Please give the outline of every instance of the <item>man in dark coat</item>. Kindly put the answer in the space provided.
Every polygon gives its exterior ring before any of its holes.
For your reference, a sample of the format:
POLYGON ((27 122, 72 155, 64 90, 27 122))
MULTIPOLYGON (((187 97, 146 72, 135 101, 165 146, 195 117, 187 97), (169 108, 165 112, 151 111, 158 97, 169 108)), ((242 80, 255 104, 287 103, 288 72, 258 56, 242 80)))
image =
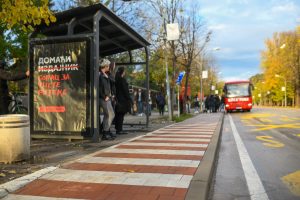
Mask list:
POLYGON ((28 77, 29 75, 29 71, 28 71, 25 73, 17 73, 13 74, 9 72, 8 72, 3 68, 7 65, 6 64, 4 61, 0 61, 0 115, 9 113, 8 109, 9 103, 9 93, 7 81, 15 81, 24 79, 28 77))
POLYGON ((164 109, 165 103, 166 105, 165 99, 161 93, 159 93, 156 98, 156 103, 157 103, 160 115, 162 115, 163 117, 164 113, 164 109))
POLYGON ((128 134, 125 132, 123 132, 123 125, 124 117, 127 112, 130 112, 132 104, 132 100, 129 93, 129 87, 127 82, 125 78, 124 79, 125 74, 125 70, 124 67, 119 67, 116 73, 115 78, 116 98, 117 104, 116 102, 115 113, 115 124, 116 134, 128 134))

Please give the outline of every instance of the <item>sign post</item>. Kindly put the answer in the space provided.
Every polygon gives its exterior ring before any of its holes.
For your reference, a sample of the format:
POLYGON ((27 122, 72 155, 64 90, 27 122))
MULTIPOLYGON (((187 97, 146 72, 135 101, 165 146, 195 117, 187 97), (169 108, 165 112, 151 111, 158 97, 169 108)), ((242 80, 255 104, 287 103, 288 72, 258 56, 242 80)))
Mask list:
POLYGON ((178 24, 166 24, 166 19, 164 15, 163 17, 164 21, 165 37, 165 51, 164 51, 166 70, 166 82, 167 90, 168 106, 168 110, 169 120, 172 120, 172 114, 171 110, 173 109, 171 105, 170 88, 169 78, 168 71, 167 51, 167 41, 171 41, 178 40, 179 38, 179 31, 178 24))

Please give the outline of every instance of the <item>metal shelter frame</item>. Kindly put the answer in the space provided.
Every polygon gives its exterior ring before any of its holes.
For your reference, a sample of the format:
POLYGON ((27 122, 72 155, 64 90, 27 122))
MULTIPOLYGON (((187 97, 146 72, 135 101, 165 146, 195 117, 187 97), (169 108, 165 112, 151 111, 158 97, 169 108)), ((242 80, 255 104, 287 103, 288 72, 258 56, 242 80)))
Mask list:
MULTIPOLYGON (((124 52, 128 52, 129 58, 129 62, 123 63, 116 63, 116 66, 121 65, 146 65, 146 98, 149 94, 149 53, 148 46, 151 44, 141 36, 127 24, 101 3, 90 6, 75 8, 61 12, 55 14, 56 18, 56 22, 51 24, 48 26, 44 24, 36 27, 34 32, 29 37, 30 41, 51 40, 61 39, 60 40, 78 37, 87 37, 91 38, 91 42, 92 50, 90 56, 90 82, 91 100, 90 104, 91 126, 90 132, 93 141, 98 141, 100 134, 99 91, 99 58, 102 57, 109 56, 124 52), (143 48, 145 52, 145 62, 134 62, 132 56, 132 50, 141 49, 143 48), (40 35, 46 36, 41 38, 40 35)), ((146 125, 148 128, 149 122, 149 114, 146 113, 146 125)), ((147 108, 149 102, 147 100, 147 108)))

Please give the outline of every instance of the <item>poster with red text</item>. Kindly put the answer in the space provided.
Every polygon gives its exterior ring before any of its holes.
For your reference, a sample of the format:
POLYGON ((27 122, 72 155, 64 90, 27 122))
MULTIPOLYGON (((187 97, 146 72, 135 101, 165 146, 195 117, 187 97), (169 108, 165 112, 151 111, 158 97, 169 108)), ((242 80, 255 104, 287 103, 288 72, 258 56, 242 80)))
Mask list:
POLYGON ((87 64, 88 60, 87 51, 87 41, 74 41, 72 42, 61 42, 53 43, 35 44, 33 48, 33 56, 32 60, 33 64, 33 116, 33 131, 66 132, 82 132, 86 130, 87 112, 87 64))

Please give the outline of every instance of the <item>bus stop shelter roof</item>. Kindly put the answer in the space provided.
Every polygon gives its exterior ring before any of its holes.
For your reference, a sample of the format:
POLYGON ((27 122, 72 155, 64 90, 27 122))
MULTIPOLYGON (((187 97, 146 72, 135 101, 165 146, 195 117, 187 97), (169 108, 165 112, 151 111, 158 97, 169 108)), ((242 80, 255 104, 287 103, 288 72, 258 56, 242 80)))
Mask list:
POLYGON ((79 7, 68 10, 61 12, 55 14, 56 18, 56 22, 52 23, 48 26, 44 24, 36 27, 34 32, 31 36, 32 39, 38 34, 42 34, 49 38, 49 37, 70 36, 95 34, 99 34, 99 50, 100 48, 99 56, 103 57, 124 52, 147 47, 151 44, 128 25, 105 6, 102 3, 97 4, 85 7, 79 7), (99 26, 99 30, 95 30, 95 23, 98 23, 97 20, 99 20, 99 26))

